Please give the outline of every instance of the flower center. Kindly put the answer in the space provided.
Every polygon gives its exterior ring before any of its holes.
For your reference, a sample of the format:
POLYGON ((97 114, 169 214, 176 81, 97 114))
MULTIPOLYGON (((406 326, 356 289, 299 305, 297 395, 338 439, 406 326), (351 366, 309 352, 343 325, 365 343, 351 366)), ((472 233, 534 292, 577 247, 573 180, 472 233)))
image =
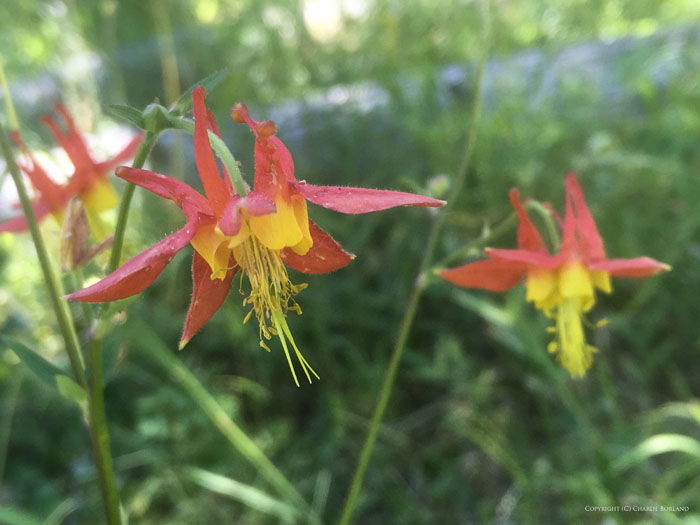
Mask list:
POLYGON ((265 341, 270 339, 273 335, 278 337, 281 343, 296 385, 299 385, 290 354, 290 346, 310 383, 312 380, 311 375, 320 378, 305 359, 294 340, 286 320, 286 313, 291 310, 301 315, 301 309, 293 297, 306 287, 305 283, 293 284, 290 280, 285 266, 280 256, 280 251, 267 248, 253 234, 239 245, 233 248, 234 257, 242 272, 240 290, 243 295, 247 295, 243 301, 244 306, 248 305, 252 307, 244 319, 246 323, 254 313, 259 324, 260 346, 269 352, 270 350, 265 341), (243 275, 248 279, 248 291, 244 290, 243 275))

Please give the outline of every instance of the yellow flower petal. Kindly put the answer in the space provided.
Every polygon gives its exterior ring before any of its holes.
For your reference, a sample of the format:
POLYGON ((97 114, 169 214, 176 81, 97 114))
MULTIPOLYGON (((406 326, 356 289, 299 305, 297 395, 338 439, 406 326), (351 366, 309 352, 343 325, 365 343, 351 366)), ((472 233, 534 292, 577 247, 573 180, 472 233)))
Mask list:
POLYGON ((100 179, 79 195, 85 211, 90 229, 95 239, 101 240, 108 236, 111 232, 111 228, 101 217, 102 212, 109 210, 117 206, 119 199, 118 195, 109 181, 100 179))
POLYGON ((275 199, 276 213, 260 216, 254 216, 250 218, 250 227, 253 233, 260 241, 263 245, 272 250, 280 250, 289 246, 294 246, 301 242, 304 235, 297 222, 295 211, 290 202, 283 198, 275 199))
POLYGON ((605 293, 611 293, 612 289, 610 276, 609 272, 598 270, 591 271, 591 276, 594 286, 599 289, 605 293))
POLYGON ((230 270, 229 261, 231 253, 229 246, 231 238, 222 234, 214 224, 201 227, 190 242, 194 248, 206 261, 209 265, 212 271, 211 278, 224 280, 228 268, 230 270))
POLYGON ((528 272, 526 285, 527 295, 527 300, 535 303, 536 307, 541 309, 548 310, 554 306, 558 300, 557 275, 556 271, 536 269, 528 272))
POLYGON ((98 213, 114 208, 119 202, 119 198, 111 183, 107 180, 99 179, 80 194, 79 198, 83 203, 85 209, 88 214, 91 212, 98 213))
POLYGON ((292 250, 299 255, 305 255, 313 245, 313 241, 310 232, 309 221, 306 200, 300 196, 296 195, 292 197, 292 205, 294 210, 297 223, 302 233, 302 240, 296 244, 292 246, 292 250))
POLYGON ((585 266, 578 262, 573 262, 564 266, 560 271, 559 288, 559 293, 563 299, 572 298, 581 298, 584 311, 588 311, 595 303, 595 296, 591 273, 585 266))

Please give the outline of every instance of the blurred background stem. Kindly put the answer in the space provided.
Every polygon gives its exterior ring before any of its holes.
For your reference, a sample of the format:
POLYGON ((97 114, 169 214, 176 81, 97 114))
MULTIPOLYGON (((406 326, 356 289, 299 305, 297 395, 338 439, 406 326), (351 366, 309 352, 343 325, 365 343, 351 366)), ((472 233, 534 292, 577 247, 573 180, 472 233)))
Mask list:
POLYGON ((453 180, 451 189, 445 207, 438 211, 431 228, 415 282, 405 309, 395 344, 374 411, 369 430, 361 451, 349 492, 339 520, 340 525, 346 525, 350 523, 355 506, 362 487, 366 470, 370 460, 379 429, 382 423, 395 382, 397 370, 405 350, 421 297, 428 281, 428 276, 437 242, 445 221, 446 214, 459 196, 471 163, 482 106, 485 67, 488 59, 491 36, 490 31, 490 0, 484 0, 481 4, 483 20, 482 32, 482 52, 476 77, 476 84, 470 124, 467 133, 463 157, 453 180))
MULTIPOLYGON (((0 124, 0 143, 10 174, 13 179, 34 244, 51 303, 54 310, 70 361, 75 379, 80 386, 88 391, 88 385, 83 358, 74 323, 68 305, 63 297, 64 293, 61 282, 50 259, 19 169, 14 159, 8 137, 2 124, 0 124)), ((90 388, 91 394, 87 403, 88 421, 106 517, 108 525, 121 525, 121 517, 118 492, 114 475, 108 430, 104 413, 104 403, 101 379, 93 361, 91 378, 93 382, 99 381, 97 388, 90 388)))
MULTIPOLYGON (((181 87, 175 40, 167 4, 165 0, 151 0, 150 4, 158 45, 165 100, 165 105, 168 106, 176 101, 182 92, 181 87)), ((185 140, 178 134, 174 134, 171 152, 169 156, 171 176, 184 181, 186 161, 185 153, 185 140)))
MULTIPOLYGON (((135 189, 135 184, 129 183, 125 188, 120 203, 111 254, 108 269, 108 273, 113 272, 120 264, 125 232, 131 203, 135 189)), ((142 168, 158 136, 152 132, 148 131, 144 136, 132 164, 132 168, 142 168)))

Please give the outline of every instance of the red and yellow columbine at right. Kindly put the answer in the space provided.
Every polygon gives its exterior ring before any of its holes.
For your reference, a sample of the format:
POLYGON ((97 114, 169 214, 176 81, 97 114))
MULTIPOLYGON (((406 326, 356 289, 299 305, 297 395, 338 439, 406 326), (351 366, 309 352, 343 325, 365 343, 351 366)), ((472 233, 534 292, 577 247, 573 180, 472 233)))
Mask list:
POLYGON ((558 254, 550 254, 540 234, 527 214, 516 189, 511 189, 510 198, 519 220, 517 249, 487 249, 487 259, 438 272, 441 277, 459 286, 502 292, 512 288, 525 278, 527 299, 555 322, 551 330, 556 336, 548 346, 549 352, 556 354, 561 364, 575 377, 582 377, 591 365, 596 348, 586 342, 584 327, 584 316, 596 303, 595 289, 611 293, 610 277, 644 278, 671 269, 668 265, 647 257, 628 259, 607 259, 603 242, 575 174, 568 173, 565 182, 566 196, 565 213, 562 226, 562 240, 558 254))

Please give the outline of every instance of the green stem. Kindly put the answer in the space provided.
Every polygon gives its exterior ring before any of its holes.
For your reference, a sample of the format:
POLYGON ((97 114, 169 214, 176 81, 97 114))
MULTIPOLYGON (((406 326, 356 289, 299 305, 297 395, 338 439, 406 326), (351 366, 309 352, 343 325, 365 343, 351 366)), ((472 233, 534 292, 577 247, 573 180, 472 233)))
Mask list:
POLYGON ((512 213, 485 235, 469 242, 461 249, 451 254, 443 259, 435 265, 435 269, 441 269, 455 261, 459 260, 468 255, 475 249, 481 247, 492 240, 497 238, 509 231, 517 222, 516 213, 512 213))
MULTIPOLYGON (((114 272, 120 264, 121 254, 123 247, 125 232, 131 203, 135 188, 135 184, 129 183, 125 189, 120 204, 117 221, 115 228, 114 239, 108 269, 108 273, 114 272)), ((145 133, 134 159, 132 166, 134 168, 142 168, 158 136, 150 131, 145 133)))
MULTIPOLYGON (((212 148, 220 159, 231 176, 233 186, 237 194, 244 197, 248 191, 237 162, 228 148, 221 138, 211 131, 209 131, 209 138, 212 148)), ((188 132, 194 135, 194 122, 188 119, 170 116, 169 123, 174 127, 188 132)))
POLYGON ((85 367, 74 325, 66 302, 63 298, 64 292, 59 278, 49 256, 32 207, 24 182, 14 158, 8 138, 4 128, 0 123, 0 141, 2 149, 10 174, 14 181, 26 221, 30 231, 45 282, 50 301, 55 313, 61 334, 63 338, 76 381, 82 386, 86 386, 85 367))
MULTIPOLYGON (((4 127, 0 123, 0 144, 16 188, 35 247, 49 295, 69 357, 76 381, 87 390, 88 386, 83 359, 74 323, 67 304, 63 298, 64 294, 61 283, 49 257, 22 178, 14 158, 4 127)), ((106 517, 108 525, 121 525, 121 518, 118 495, 114 475, 101 390, 98 396, 90 396, 88 406, 88 420, 106 517)), ((100 372, 93 370, 92 377, 94 383, 96 374, 101 386, 100 372)))
POLYGON ((5 100, 5 104, 7 111, 7 117, 10 130, 15 131, 19 131, 19 125, 17 115, 14 106, 4 69, 4 64, 2 59, 0 57, 0 91, 4 94, 5 100))
POLYGON ((375 442, 395 383, 396 375, 417 311, 419 302, 427 283, 427 275, 440 233, 444 224, 447 211, 456 201, 461 190, 471 163, 482 104, 485 66, 487 61, 490 38, 490 0, 484 0, 484 17, 483 30, 484 50, 479 64, 476 82, 475 98, 473 102, 472 117, 467 135, 465 151, 448 198, 448 203, 435 219, 430 231, 415 283, 405 309, 393 351, 365 441, 363 445, 358 463, 346 501, 339 521, 339 525, 346 525, 350 522, 363 482, 366 470, 370 460, 375 442))
POLYGON ((541 218, 544 223, 553 253, 558 252, 561 244, 561 240, 558 228, 554 221, 551 211, 539 201, 531 200, 525 204, 525 207, 537 213, 541 218))
POLYGON ((107 515, 107 522, 111 525, 121 524, 121 515, 119 497, 113 465, 104 401, 103 374, 101 340, 95 338, 89 342, 89 350, 91 370, 89 389, 89 406, 91 426, 91 433, 94 447, 98 456, 97 467, 107 515))

